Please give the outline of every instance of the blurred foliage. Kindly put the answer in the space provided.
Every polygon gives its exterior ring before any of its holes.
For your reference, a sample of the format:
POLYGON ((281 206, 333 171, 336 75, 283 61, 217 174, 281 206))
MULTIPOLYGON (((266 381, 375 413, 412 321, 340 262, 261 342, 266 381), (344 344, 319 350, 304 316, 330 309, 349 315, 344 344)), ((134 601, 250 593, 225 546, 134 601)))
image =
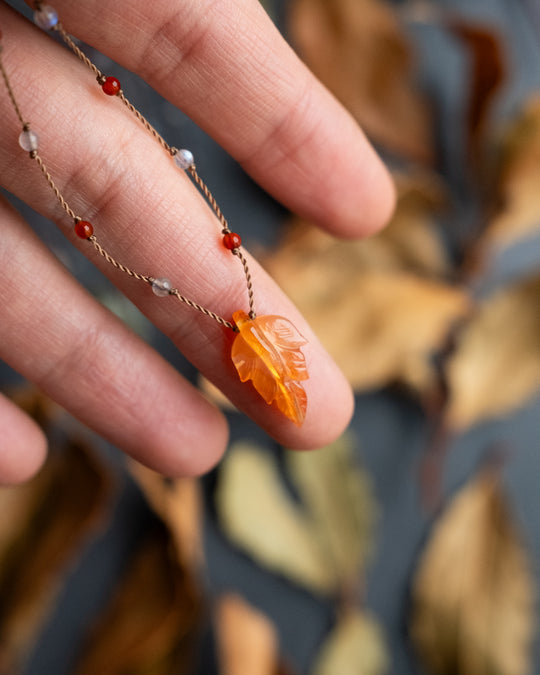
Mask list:
POLYGON ((432 675, 479 675, 526 675, 532 672, 530 652, 533 633, 535 592, 531 566, 502 491, 499 467, 489 466, 460 490, 437 522, 419 565, 414 582, 411 633, 432 675))
MULTIPOLYGON (((425 455, 433 459, 427 482, 433 493, 439 490, 441 463, 451 437, 484 420, 501 418, 523 405, 540 390, 540 269, 525 269, 497 286, 489 283, 500 260, 511 248, 540 239, 540 98, 536 93, 504 127, 493 125, 492 109, 509 70, 502 39, 488 25, 470 24, 429 0, 408 0, 395 9, 382 0, 290 0, 288 33, 304 60, 344 104, 393 164, 399 205, 387 230, 363 242, 341 242, 292 217, 281 245, 265 254, 265 266, 302 310, 357 392, 393 386, 422 405, 430 432, 425 455), (435 169, 439 161, 432 101, 417 87, 413 48, 403 22, 429 23, 456 40, 469 62, 471 76, 465 103, 463 136, 468 162, 465 170, 478 214, 472 235, 456 242, 448 223, 460 213, 452 187, 435 169), (458 247, 449 256, 448 239, 458 247)), ((232 445, 210 488, 211 509, 224 539, 261 569, 334 604, 336 621, 311 664, 314 675, 377 675, 393 671, 382 623, 363 606, 364 575, 375 547, 378 507, 368 476, 358 460, 358 441, 351 434, 319 452, 307 454, 271 450, 246 441, 232 445)), ((297 665, 283 651, 280 625, 236 591, 211 597, 205 592, 204 501, 200 482, 194 479, 168 480, 133 462, 129 468, 156 517, 156 524, 141 543, 110 602, 89 634, 75 672, 132 675, 165 675, 191 672, 204 631, 213 631, 220 671, 225 675, 295 675, 297 665)), ((503 492, 500 467, 488 466, 471 478, 436 517, 411 583, 410 639, 433 675, 524 675, 533 671, 531 652, 535 589, 527 550, 503 492)), ((52 609, 66 571, 110 515, 110 498, 116 486, 108 468, 58 409, 32 391, 17 401, 46 428, 62 429, 44 471, 26 486, 0 489, 0 672, 19 673, 52 609)), ((225 407, 227 403, 205 382, 205 394, 225 407)))

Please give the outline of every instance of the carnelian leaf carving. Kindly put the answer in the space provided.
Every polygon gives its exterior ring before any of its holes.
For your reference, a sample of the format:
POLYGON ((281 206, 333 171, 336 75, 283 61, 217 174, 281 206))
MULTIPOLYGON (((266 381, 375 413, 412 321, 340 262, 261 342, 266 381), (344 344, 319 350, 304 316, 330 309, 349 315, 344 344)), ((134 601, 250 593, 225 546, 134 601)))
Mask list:
POLYGON ((280 316, 263 316, 252 319, 243 311, 237 311, 232 315, 239 332, 233 343, 231 357, 242 382, 251 380, 256 390, 268 404, 275 403, 281 412, 299 426, 304 422, 307 406, 307 396, 301 382, 309 378, 304 356, 299 348, 307 342, 290 321, 280 316))

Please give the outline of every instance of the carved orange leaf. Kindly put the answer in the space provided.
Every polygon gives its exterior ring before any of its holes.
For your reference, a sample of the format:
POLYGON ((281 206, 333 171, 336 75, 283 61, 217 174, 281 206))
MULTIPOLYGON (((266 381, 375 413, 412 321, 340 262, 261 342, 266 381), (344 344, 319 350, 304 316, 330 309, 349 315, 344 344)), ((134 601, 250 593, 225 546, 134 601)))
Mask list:
POLYGON ((299 426, 304 422, 307 406, 307 396, 300 381, 308 379, 308 375, 304 356, 299 348, 307 342, 299 333, 291 322, 281 316, 263 316, 252 319, 242 310, 232 314, 239 332, 233 343, 231 357, 242 382, 251 380, 256 390, 268 404, 275 402, 280 411, 299 426))

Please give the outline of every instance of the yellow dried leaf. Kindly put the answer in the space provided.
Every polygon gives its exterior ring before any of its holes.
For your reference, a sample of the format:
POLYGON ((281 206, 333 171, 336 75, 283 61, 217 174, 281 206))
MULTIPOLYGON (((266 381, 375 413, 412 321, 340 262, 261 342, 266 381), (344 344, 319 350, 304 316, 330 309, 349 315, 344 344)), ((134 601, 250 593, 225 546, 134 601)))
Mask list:
POLYGON ((279 644, 277 631, 271 621, 258 610, 251 606, 241 596, 234 594, 226 594, 219 597, 215 604, 214 617, 220 668, 221 675, 276 675, 279 667, 279 644))
POLYGON ((421 95, 413 84, 411 52, 394 14, 388 4, 375 0, 294 0, 290 11, 289 30, 292 41, 307 64, 353 115, 374 141, 392 151, 420 161, 430 161, 433 154, 433 143, 430 113, 421 95))
POLYGON ((535 95, 528 102, 521 116, 508 133, 505 150, 500 161, 501 167, 499 181, 499 190, 502 207, 491 223, 482 240, 482 246, 494 250, 503 249, 520 240, 540 233, 540 192, 538 188, 540 181, 540 95, 535 95))
POLYGON ((508 413, 521 405, 540 388, 540 277, 498 292, 480 308, 476 317, 469 323, 460 336, 455 354, 448 365, 449 398, 448 421, 454 428, 464 428, 483 419, 508 413))
POLYGON ((302 502, 311 516, 311 525, 316 537, 323 547, 338 584, 353 584, 362 572, 372 551, 376 516, 375 498, 369 477, 355 461, 353 439, 349 436, 344 436, 333 444, 316 452, 309 453, 289 451, 286 458, 291 477, 298 489, 302 502))
POLYGON ((384 675, 389 672, 389 662, 387 654, 387 649, 380 626, 372 616, 364 611, 349 611, 341 618, 323 645, 313 671, 313 675, 384 675))
POLYGON ((373 495, 367 478, 355 463, 350 439, 346 438, 313 453, 289 453, 286 462, 292 481, 296 483, 302 503, 298 503, 287 491, 279 474, 275 458, 270 454, 246 444, 237 444, 232 447, 222 467, 216 498, 217 509, 225 532, 235 543, 264 565, 318 592, 329 593, 353 587, 371 550, 375 509, 373 495))
POLYGON ((311 532, 309 517, 300 510, 290 497, 280 479, 274 457, 247 444, 239 443, 232 446, 222 465, 216 497, 216 503, 221 522, 225 532, 233 542, 273 571, 280 573, 319 592, 330 592, 334 587, 334 578, 323 551, 311 532))
POLYGON ((530 651, 534 625, 534 586, 529 562, 520 537, 502 493, 498 471, 491 468, 484 471, 458 493, 436 525, 419 566, 413 589, 413 608, 410 627, 412 638, 425 663, 433 675, 528 675, 532 672, 530 651))

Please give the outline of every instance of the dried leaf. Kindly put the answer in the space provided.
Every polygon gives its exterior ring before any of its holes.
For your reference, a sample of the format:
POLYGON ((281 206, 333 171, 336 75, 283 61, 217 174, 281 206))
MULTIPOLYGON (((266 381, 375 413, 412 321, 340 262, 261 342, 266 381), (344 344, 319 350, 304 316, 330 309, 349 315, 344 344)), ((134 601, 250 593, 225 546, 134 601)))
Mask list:
POLYGON ((201 487, 199 480, 192 478, 168 479, 137 462, 131 461, 129 465, 130 470, 143 492, 150 506, 163 521, 170 531, 180 563, 184 565, 194 573, 201 569, 203 562, 202 526, 203 510, 201 487))
POLYGON ((270 620, 259 611, 247 603, 241 596, 233 594, 226 594, 219 597, 215 604, 214 614, 221 675, 277 675, 279 668, 279 646, 278 635, 275 627, 270 620))
POLYGON ((500 164, 499 190, 502 207, 488 228, 483 239, 483 246, 494 251, 502 250, 522 239, 540 234, 540 192, 538 188, 540 181, 540 96, 536 95, 528 101, 521 116, 508 132, 500 164))
POLYGON ((275 572, 281 573, 320 592, 326 592, 333 588, 333 571, 327 567, 324 552, 312 535, 308 516, 297 507, 281 482, 275 460, 270 454, 260 451, 248 444, 237 443, 231 447, 221 467, 218 488, 216 494, 216 503, 221 522, 226 534, 234 543, 275 572))
POLYGON ((252 319, 242 310, 233 314, 235 324, 239 331, 232 346, 231 357, 242 382, 251 380, 255 389, 269 405, 275 402, 280 411, 297 425, 301 426, 305 418, 307 406, 307 396, 301 382, 309 378, 304 356, 299 348, 307 342, 290 321, 278 316, 259 316, 252 319))
POLYGON ((290 11, 289 30, 292 40, 309 67, 350 111, 374 142, 382 145, 391 151, 415 160, 430 162, 433 154, 433 144, 430 113, 418 90, 414 87, 410 49, 393 12, 387 4, 376 0, 294 0, 290 11))
POLYGON ((389 672, 389 665, 386 646, 380 626, 372 616, 366 612, 352 611, 346 613, 339 621, 323 646, 314 668, 313 675, 382 675, 389 672))
POLYGON ((483 419, 506 414, 521 405, 540 388, 540 278, 501 290, 480 307, 477 316, 468 324, 459 337, 456 352, 448 366, 448 379, 450 390, 449 406, 447 416, 450 425, 455 428, 464 428, 483 419))
POLYGON ((447 256, 435 225, 434 214, 442 210, 446 203, 446 195, 440 182, 432 173, 418 172, 408 176, 398 175, 394 177, 398 193, 397 208, 389 225, 377 236, 355 241, 345 241, 331 236, 316 228, 299 221, 293 223, 285 240, 264 262, 266 269, 288 290, 296 290, 301 299, 321 296, 330 297, 344 293, 349 283, 367 271, 388 272, 412 272, 421 276, 436 277, 446 276, 449 271, 447 256))
POLYGON ((464 22, 453 16, 446 19, 445 24, 462 42, 469 50, 471 62, 470 70, 471 74, 470 94, 467 113, 467 123, 469 152, 472 160, 477 160, 483 139, 483 135, 491 105, 496 94, 506 77, 505 57, 502 47, 502 38, 487 27, 464 22))
POLYGON ((96 628, 74 672, 78 675, 115 675, 120 672, 132 675, 167 675, 171 673, 188 674, 193 672, 194 651, 201 613, 201 595, 186 570, 178 566, 171 555, 170 538, 164 528, 157 526, 143 542, 109 607, 96 628))
POLYGON ((27 505, 18 504, 19 518, 13 521, 11 537, 4 533, 4 546, 0 552, 0 672, 16 672, 27 656, 57 594, 65 568, 89 537, 101 523, 109 491, 109 481, 102 467, 84 443, 68 442, 65 452, 52 453, 40 474, 21 490, 28 501, 27 505))
MULTIPOLYGON (((464 291, 441 282, 425 279, 406 273, 386 274, 374 271, 348 273, 344 262, 340 272, 330 260, 317 262, 310 261, 304 268, 299 261, 297 268, 289 274, 290 266, 275 277, 285 291, 298 306, 325 347, 332 355, 354 388, 358 390, 380 387, 395 381, 402 381, 420 389, 430 388, 432 380, 431 354, 441 346, 453 324, 468 313, 469 299, 464 291)), ((270 265, 271 272, 275 272, 275 267, 270 265)))
POLYGON ((334 574, 336 587, 340 585, 354 587, 372 552, 376 514, 375 501, 370 478, 355 461, 353 438, 344 435, 340 440, 319 451, 310 453, 288 451, 286 459, 291 477, 311 518, 311 525, 315 536, 323 548, 334 574))
POLYGON ((298 503, 284 487, 274 456, 247 444, 236 444, 230 450, 222 466, 216 496, 216 503, 222 526, 231 540, 268 568, 320 593, 353 590, 362 565, 371 550, 372 527, 375 509, 370 488, 366 478, 354 462, 351 442, 345 439, 323 449, 305 455, 313 460, 313 465, 308 470, 300 457, 296 458, 292 452, 287 457, 291 480, 297 480, 302 503, 298 503), (306 475, 299 476, 306 469, 306 475))
POLYGON ((462 489, 453 500, 436 525, 420 564, 413 590, 412 637, 427 666, 434 675, 529 675, 532 671, 530 650, 534 626, 534 587, 530 565, 519 534, 502 493, 499 472, 491 466, 462 489))

